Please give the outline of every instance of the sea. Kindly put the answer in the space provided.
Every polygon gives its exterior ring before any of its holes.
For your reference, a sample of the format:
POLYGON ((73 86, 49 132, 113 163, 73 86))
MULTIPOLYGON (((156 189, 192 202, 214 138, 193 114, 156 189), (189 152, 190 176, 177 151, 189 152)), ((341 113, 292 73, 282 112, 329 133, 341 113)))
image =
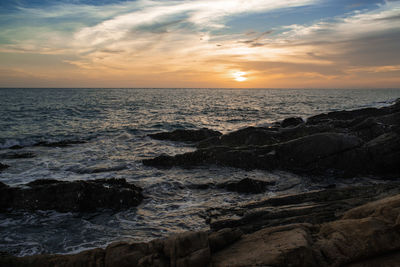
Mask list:
POLYGON ((0 173, 0 181, 11 186, 17 186, 38 179, 55 179, 67 181, 106 178, 122 178, 143 188, 145 199, 138 207, 118 212, 107 210, 90 213, 62 213, 54 211, 10 211, 0 214, 0 251, 20 256, 47 253, 69 254, 96 247, 105 247, 111 242, 124 240, 142 242, 189 230, 206 230, 210 228, 206 222, 207 210, 215 207, 240 205, 247 202, 275 196, 317 190, 333 183, 343 187, 358 184, 369 184, 378 182, 369 177, 359 177, 343 180, 333 177, 302 177, 283 171, 244 170, 217 166, 205 166, 189 169, 176 168, 159 169, 142 165, 142 160, 164 154, 173 155, 196 150, 191 144, 186 143, 152 140, 148 134, 179 129, 197 129, 205 127, 226 133, 250 126, 265 126, 288 117, 297 116, 305 118, 324 112, 386 106, 400 98, 400 89, 177 89, 160 88, 110 89, 101 88, 87 89, 72 88, 68 89, 14 89, 1 88, 0 95, 0 162, 11 166, 0 173), (238 180, 249 178, 277 182, 264 193, 252 195, 241 194, 218 188, 198 189, 194 185, 238 180), (16 153, 29 153, 33 157, 12 159, 9 154, 16 153), (50 145, 58 142, 71 142, 70 146, 60 147, 50 145))

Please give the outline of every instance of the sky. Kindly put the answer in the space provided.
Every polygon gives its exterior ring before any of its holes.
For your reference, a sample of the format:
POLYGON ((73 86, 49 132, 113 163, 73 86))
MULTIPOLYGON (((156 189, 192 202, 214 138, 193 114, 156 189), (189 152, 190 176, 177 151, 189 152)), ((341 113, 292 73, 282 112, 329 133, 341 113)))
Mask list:
POLYGON ((0 87, 130 87, 253 88, 400 88, 400 1, 353 0, 146 0, 0 0, 0 87))

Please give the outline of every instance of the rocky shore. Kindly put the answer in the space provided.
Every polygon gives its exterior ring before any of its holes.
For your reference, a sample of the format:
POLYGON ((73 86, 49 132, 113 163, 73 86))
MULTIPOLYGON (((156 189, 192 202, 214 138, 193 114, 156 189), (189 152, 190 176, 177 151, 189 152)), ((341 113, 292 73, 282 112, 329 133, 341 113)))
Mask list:
POLYGON ((353 177, 359 175, 372 175, 383 178, 397 178, 400 170, 400 100, 391 106, 380 108, 368 108, 350 111, 340 111, 317 115, 309 118, 305 121, 300 118, 290 118, 273 124, 269 127, 249 127, 227 134, 215 136, 198 141, 196 151, 173 156, 163 155, 142 161, 145 165, 166 168, 175 166, 184 167, 189 167, 201 165, 217 165, 235 167, 248 170, 255 169, 273 170, 278 169, 308 175, 333 175, 337 177, 353 177))
POLYGON ((190 232, 174 235, 165 239, 159 239, 146 243, 120 242, 112 243, 104 249, 99 248, 86 251, 73 255, 38 255, 18 258, 7 254, 0 254, 0 266, 99 266, 185 266, 190 267, 219 266, 397 266, 400 259, 400 190, 398 182, 383 185, 349 188, 345 190, 333 189, 268 199, 239 207, 224 208, 210 211, 211 231, 190 232), (379 200, 368 202, 375 199, 379 200))
POLYGON ((142 201, 143 197, 141 188, 129 183, 124 179, 100 179, 89 181, 74 181, 68 182, 49 179, 39 179, 19 187, 11 187, 0 182, 0 212, 4 212, 11 209, 31 211, 40 210, 54 210, 62 212, 88 212, 95 211, 99 209, 109 209, 118 210, 125 209, 136 206, 142 201))
MULTIPOLYGON (((387 107, 333 112, 317 115, 304 120, 298 117, 289 118, 266 127, 250 127, 226 134, 207 129, 193 130, 179 130, 168 133, 153 134, 149 137, 164 140, 190 142, 197 147, 196 151, 175 156, 163 155, 142 162, 146 165, 160 168, 181 167, 188 168, 201 165, 229 166, 245 169, 283 170, 316 177, 329 176, 344 178, 368 176, 376 182, 372 185, 337 188, 334 184, 327 189, 268 198, 233 206, 215 207, 207 211, 206 221, 210 226, 210 231, 190 232, 173 235, 165 239, 157 239, 146 243, 132 242, 115 242, 106 247, 89 250, 73 255, 40 255, 17 257, 4 253, 0 254, 0 266, 191 266, 397 266, 400 261, 400 131, 400 99, 394 104, 387 107)), ((10 187, 0 183, 1 210, 14 209, 36 210, 41 209, 53 209, 61 211, 90 211, 100 208, 121 209, 139 204, 143 197, 140 189, 122 179, 64 182, 53 180, 38 180, 19 188, 10 187), (65 202, 59 201, 58 197, 65 198, 65 202)), ((215 187, 246 194, 266 192, 273 183, 245 178, 239 181, 193 185, 197 190, 215 187)))

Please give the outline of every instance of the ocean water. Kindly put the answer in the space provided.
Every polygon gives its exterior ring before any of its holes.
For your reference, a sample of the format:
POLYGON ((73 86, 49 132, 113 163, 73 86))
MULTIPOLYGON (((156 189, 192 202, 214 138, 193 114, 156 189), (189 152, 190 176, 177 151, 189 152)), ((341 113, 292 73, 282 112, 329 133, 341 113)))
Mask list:
POLYGON ((285 172, 250 171, 212 166, 206 166, 193 169, 159 169, 143 166, 141 160, 165 153, 171 155, 195 150, 190 144, 152 140, 147 135, 152 133, 177 129, 195 129, 206 127, 225 133, 248 126, 262 126, 292 116, 308 117, 323 112, 374 106, 378 107, 388 105, 400 96, 400 89, 358 90, 309 89, 299 90, 277 89, 0 89, 0 162, 12 166, 0 173, 0 181, 10 185, 18 185, 38 179, 52 178, 62 180, 89 180, 99 178, 124 178, 144 188, 145 200, 138 207, 119 212, 107 211, 83 214, 48 211, 26 212, 16 211, 0 214, 0 250, 21 256, 43 253, 72 253, 95 247, 103 247, 113 241, 122 240, 146 241, 181 231, 208 229, 205 219, 205 213, 208 208, 226 205, 233 205, 276 195, 301 192, 317 189, 334 182, 344 186, 358 183, 362 184, 374 182, 367 176, 337 182, 334 178, 323 178, 317 183, 311 178, 298 176, 285 172), (266 194, 244 195, 213 188, 205 190, 193 189, 194 184, 239 180, 246 177, 277 182, 266 194), (22 159, 11 159, 6 156, 15 153, 32 153, 35 157, 22 159), (67 147, 40 146, 62 141, 78 141, 67 147))

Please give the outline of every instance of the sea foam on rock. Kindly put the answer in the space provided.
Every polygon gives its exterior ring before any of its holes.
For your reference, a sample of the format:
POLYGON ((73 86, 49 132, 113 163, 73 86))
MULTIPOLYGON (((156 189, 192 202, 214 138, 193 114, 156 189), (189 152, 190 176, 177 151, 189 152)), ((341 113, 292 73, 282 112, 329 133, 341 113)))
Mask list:
POLYGON ((10 187, 0 182, 0 211, 6 211, 10 209, 17 209, 30 211, 41 210, 55 210, 61 212, 91 212, 100 209, 106 209, 121 210, 136 206, 143 200, 142 189, 134 185, 129 183, 124 179, 101 179, 85 181, 60 181, 52 179, 39 179, 24 185, 23 187, 10 187))

